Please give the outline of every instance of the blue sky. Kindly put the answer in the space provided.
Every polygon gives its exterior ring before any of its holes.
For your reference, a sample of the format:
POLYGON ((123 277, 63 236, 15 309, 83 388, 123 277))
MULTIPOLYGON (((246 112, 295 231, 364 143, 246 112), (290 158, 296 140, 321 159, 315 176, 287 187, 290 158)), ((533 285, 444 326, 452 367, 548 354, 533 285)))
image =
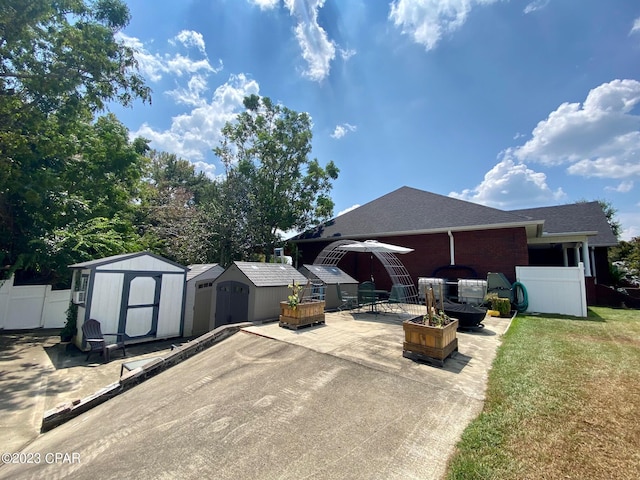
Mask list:
POLYGON ((556 0, 393 0, 127 0, 133 19, 119 39, 136 48, 140 68, 153 92, 153 105, 135 104, 133 108, 111 107, 133 134, 150 138, 152 147, 181 155, 212 177, 223 172, 211 149, 218 145, 220 128, 241 110, 243 96, 253 93, 266 96, 294 110, 308 112, 313 120, 313 155, 322 165, 332 159, 342 171, 332 190, 336 214, 374 199, 404 185, 507 210, 601 199, 609 200, 618 211, 626 239, 640 235, 640 4, 637 0, 582 1, 556 0))

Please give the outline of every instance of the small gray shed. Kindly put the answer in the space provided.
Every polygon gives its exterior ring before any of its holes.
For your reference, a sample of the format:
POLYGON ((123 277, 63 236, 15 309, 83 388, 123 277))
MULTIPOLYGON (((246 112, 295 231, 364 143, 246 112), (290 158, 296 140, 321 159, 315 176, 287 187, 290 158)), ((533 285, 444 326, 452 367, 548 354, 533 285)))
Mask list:
MULTIPOLYGON (((106 333, 125 333, 125 341, 130 343, 182 336, 183 332, 186 268, 157 255, 147 252, 139 252, 112 256, 69 266, 73 270, 72 301, 78 305, 76 345, 83 349, 82 326, 85 321, 92 318, 101 322, 102 331, 106 333)), ((112 341, 110 336, 105 340, 112 341)))
POLYGON ((340 301, 337 292, 337 285, 340 284, 340 290, 351 295, 357 295, 358 291, 358 282, 339 268, 335 266, 304 264, 299 270, 302 274, 313 282, 320 281, 325 285, 325 309, 330 310, 337 309, 340 305, 340 301))
POLYGON ((201 335, 209 331, 212 303, 213 289, 213 282, 224 272, 224 268, 216 263, 211 264, 197 264, 189 265, 186 277, 186 297, 184 319, 184 336, 192 336, 201 335))
POLYGON ((287 287, 295 281, 299 284, 306 284, 307 279, 292 266, 287 264, 251 262, 243 262, 237 261, 231 265, 215 280, 212 302, 211 329, 227 324, 249 321, 265 321, 278 319, 280 312, 280 301, 286 301, 292 291, 287 287))

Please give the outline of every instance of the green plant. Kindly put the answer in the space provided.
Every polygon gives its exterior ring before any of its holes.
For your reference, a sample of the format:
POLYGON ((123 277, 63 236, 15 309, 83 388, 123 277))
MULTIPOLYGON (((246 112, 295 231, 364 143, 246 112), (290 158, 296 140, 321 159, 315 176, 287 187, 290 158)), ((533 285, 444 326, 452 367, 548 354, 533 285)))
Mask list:
POLYGON ((292 294, 288 296, 288 306, 295 310, 300 301, 300 293, 305 287, 294 281, 293 284, 289 284, 288 287, 292 292, 292 294))
POLYGON ((76 303, 70 302, 69 306, 66 312, 66 322, 60 333, 61 338, 70 339, 77 334, 77 319, 78 307, 76 303))
POLYGON ((485 301, 489 302, 492 310, 497 310, 500 314, 500 316, 509 316, 511 311, 511 301, 507 298, 499 297, 497 293, 493 293, 486 296, 485 301))

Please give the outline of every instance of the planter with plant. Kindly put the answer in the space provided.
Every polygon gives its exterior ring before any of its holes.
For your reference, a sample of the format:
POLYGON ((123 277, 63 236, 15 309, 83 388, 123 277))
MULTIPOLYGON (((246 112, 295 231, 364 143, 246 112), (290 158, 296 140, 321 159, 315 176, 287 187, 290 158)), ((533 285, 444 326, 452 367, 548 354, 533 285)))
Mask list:
POLYGON ((287 287, 292 290, 287 301, 280 302, 280 307, 281 313, 279 319, 279 323, 281 327, 292 328, 296 329, 304 326, 322 323, 326 320, 324 312, 325 304, 325 300, 304 300, 304 291, 311 286, 309 282, 305 286, 294 282, 287 287))
POLYGON ((491 307, 491 310, 499 312, 500 317, 511 317, 511 302, 508 298, 499 297, 497 293, 492 293, 485 296, 485 301, 489 303, 491 307))
POLYGON ((438 309, 434 297, 433 289, 428 288, 426 294, 427 314, 403 322, 403 328, 405 339, 403 346, 403 357, 424 361, 442 367, 446 358, 458 350, 457 331, 459 321, 446 315, 443 308, 438 309))

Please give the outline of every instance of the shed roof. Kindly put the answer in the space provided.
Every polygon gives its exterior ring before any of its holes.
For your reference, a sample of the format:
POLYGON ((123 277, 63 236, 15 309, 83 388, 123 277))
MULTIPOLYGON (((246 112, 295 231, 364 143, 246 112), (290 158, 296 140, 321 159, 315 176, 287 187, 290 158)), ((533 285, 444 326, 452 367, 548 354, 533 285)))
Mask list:
POLYGON ((459 230, 531 225, 541 223, 521 215, 405 186, 398 189, 314 228, 293 237, 291 241, 346 238, 371 237, 394 234, 413 234, 421 232, 434 232, 454 229, 459 230))
POLYGON ((336 266, 304 264, 303 267, 305 268, 320 280, 326 284, 351 284, 359 282, 336 266))
POLYGON ((187 282, 188 281, 210 270, 214 271, 216 277, 220 275, 225 269, 217 263, 213 263, 211 264, 193 264, 188 266, 188 270, 186 278, 187 282))
POLYGON ((300 284, 306 283, 308 279, 301 274, 292 266, 287 264, 254 262, 247 262, 235 261, 235 265, 256 287, 279 286, 285 286, 290 284, 294 281, 300 284))
POLYGON ((515 210, 511 212, 534 219, 544 220, 543 234, 559 234, 569 232, 598 232, 596 236, 589 236, 589 246, 612 246, 618 243, 605 214, 599 202, 593 201, 554 206, 515 210))
POLYGON ((127 253, 115 255, 107 257, 69 265, 69 268, 75 269, 86 268, 94 268, 112 263, 144 256, 148 256, 166 263, 173 266, 186 270, 186 267, 163 257, 147 251, 143 251, 141 252, 127 253))

